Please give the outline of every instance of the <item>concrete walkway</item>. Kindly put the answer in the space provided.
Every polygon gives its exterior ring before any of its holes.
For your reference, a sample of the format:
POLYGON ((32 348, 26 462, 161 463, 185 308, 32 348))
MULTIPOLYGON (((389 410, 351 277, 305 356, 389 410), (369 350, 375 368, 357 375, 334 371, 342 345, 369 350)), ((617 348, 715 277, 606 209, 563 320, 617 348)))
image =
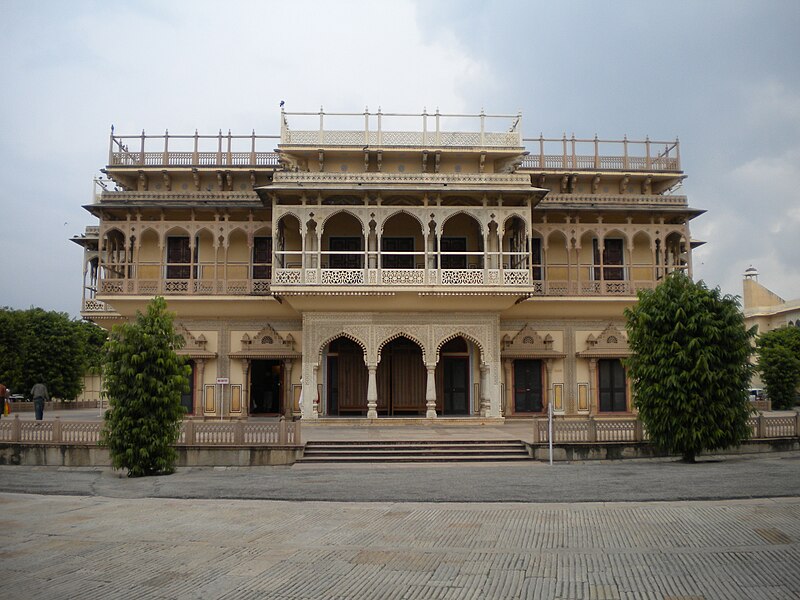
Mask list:
POLYGON ((800 501, 796 498, 704 502, 569 504, 516 504, 344 503, 146 499, 30 495, 1 493, 3 549, 0 565, 0 599, 211 599, 330 600, 501 599, 749 599, 797 599, 800 595, 800 501))
POLYGON ((181 468, 171 476, 130 479, 108 468, 75 468, 0 466, 0 492, 136 498, 260 499, 267 500, 378 502, 415 501, 452 502, 529 502, 534 503, 702 500, 765 497, 800 497, 800 451, 754 455, 734 455, 704 458, 694 465, 683 464, 673 458, 557 463, 551 467, 542 462, 502 463, 454 463, 419 465, 353 465, 343 466, 299 464, 289 467, 205 467, 181 468))

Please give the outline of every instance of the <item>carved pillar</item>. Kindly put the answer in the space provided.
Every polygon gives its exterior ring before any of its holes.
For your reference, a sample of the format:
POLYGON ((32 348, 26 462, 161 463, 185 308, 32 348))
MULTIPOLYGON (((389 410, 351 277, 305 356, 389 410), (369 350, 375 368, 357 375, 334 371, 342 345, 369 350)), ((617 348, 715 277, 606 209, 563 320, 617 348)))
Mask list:
POLYGON ((490 416, 491 409, 490 404, 489 389, 488 391, 489 381, 489 373, 490 369, 489 365, 484 363, 480 367, 480 414, 482 417, 486 417, 490 416))
POLYGON ((375 419, 378 418, 377 409, 377 383, 376 379, 377 365, 368 365, 368 378, 367 401, 367 418, 375 419))
POLYGON ((367 268, 374 269, 378 268, 379 262, 379 238, 377 232, 370 228, 368 235, 368 253, 367 268))
POLYGON ((507 417, 513 413, 513 400, 514 396, 513 379, 512 371, 513 361, 512 359, 504 359, 503 362, 504 366, 505 386, 505 394, 503 415, 507 417))
POLYGON ((437 418, 436 407, 436 403, 437 399, 435 381, 435 365, 433 366, 426 366, 427 371, 426 394, 426 418, 437 418))
POLYGON ((245 417, 249 416, 250 404, 250 376, 251 360, 246 358, 242 359, 243 387, 243 393, 242 404, 243 416, 245 417))
POLYGON ((283 384, 284 391, 283 395, 284 405, 284 414, 287 420, 291 420, 293 416, 293 398, 291 381, 291 374, 293 363, 293 359, 283 359, 284 371, 284 386, 283 384))
POLYGON ((597 358, 589 358, 589 386, 590 393, 589 412, 589 416, 595 415, 598 411, 598 400, 597 377, 597 358))
POLYGON ((195 385, 194 396, 194 415, 203 415, 203 389, 205 360, 201 358, 195 360, 196 371, 194 385, 195 385))
MULTIPOLYGON (((548 358, 543 361, 545 368, 545 377, 544 388, 546 391, 546 396, 548 405, 554 402, 554 389, 552 381, 552 367, 553 359, 548 358)), ((566 412, 566 408, 564 405, 564 399, 562 394, 562 409, 566 412)), ((547 409, 547 404, 543 408, 547 409)))

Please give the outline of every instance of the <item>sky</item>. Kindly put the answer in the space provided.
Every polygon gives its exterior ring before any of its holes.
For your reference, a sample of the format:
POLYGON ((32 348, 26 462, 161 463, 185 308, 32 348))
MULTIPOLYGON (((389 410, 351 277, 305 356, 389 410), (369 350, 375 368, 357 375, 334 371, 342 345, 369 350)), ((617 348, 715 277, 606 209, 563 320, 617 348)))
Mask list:
POLYGON ((57 1, 0 0, 0 224, 0 306, 23 308, 35 306, 79 316, 82 284, 82 249, 68 239, 97 221, 81 207, 91 202, 92 181, 107 160, 110 125, 120 134, 218 132, 278 134, 280 100, 288 110, 356 112, 380 107, 385 112, 452 112, 521 113, 524 137, 572 135, 585 138, 680 139, 682 166, 688 177, 679 192, 688 195, 690 205, 708 212, 691 222, 692 237, 708 242, 694 253, 695 278, 740 296, 742 273, 751 264, 760 271, 760 282, 786 299, 800 298, 800 2, 795 0, 547 1, 473 0, 309 1, 111 0, 57 1))

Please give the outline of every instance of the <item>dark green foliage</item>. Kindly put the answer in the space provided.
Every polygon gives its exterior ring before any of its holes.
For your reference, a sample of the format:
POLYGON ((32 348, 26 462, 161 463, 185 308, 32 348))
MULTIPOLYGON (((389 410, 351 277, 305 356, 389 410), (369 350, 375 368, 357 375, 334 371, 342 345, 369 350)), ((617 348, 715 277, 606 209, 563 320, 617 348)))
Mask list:
POLYGON ((794 404, 800 379, 800 328, 791 326, 769 331, 759 336, 757 342, 758 368, 765 386, 767 396, 772 402, 772 407, 778 409, 790 409, 794 404))
POLYGON ((100 327, 81 321, 73 321, 66 314, 35 308, 19 310, 5 308, 0 311, 0 380, 15 393, 29 394, 33 385, 38 382, 45 383, 51 396, 71 401, 81 392, 85 368, 99 361, 100 351, 106 334, 100 327))
POLYGON ((174 333, 172 313, 167 312, 165 299, 157 297, 148 305, 146 316, 138 311, 135 322, 114 326, 106 346, 107 355, 104 367, 104 384, 110 410, 106 412, 102 443, 109 448, 114 468, 126 468, 130 477, 173 473, 177 455, 173 446, 177 440, 182 419, 185 412, 181 404, 181 395, 189 389, 190 367, 175 352, 183 343, 183 339, 174 333))
POLYGON ((626 363, 631 377, 635 404, 651 440, 664 451, 682 454, 686 461, 693 462, 697 453, 738 445, 749 437, 747 420, 751 412, 747 389, 752 370, 749 360, 754 329, 747 332, 737 298, 729 296, 721 297, 720 289, 709 290, 702 282, 694 283, 687 275, 677 272, 667 277, 656 289, 639 292, 639 303, 625 311, 630 346, 634 354, 626 363))

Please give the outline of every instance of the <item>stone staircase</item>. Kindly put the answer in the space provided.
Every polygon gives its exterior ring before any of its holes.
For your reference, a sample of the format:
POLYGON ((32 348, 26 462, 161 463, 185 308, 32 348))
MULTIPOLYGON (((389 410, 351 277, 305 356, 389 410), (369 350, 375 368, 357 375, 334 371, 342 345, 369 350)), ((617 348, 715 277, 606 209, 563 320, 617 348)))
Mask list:
POLYGON ((450 462, 503 462, 531 460, 525 444, 518 440, 450 440, 446 441, 311 441, 307 442, 303 456, 297 463, 325 463, 338 464, 361 463, 427 463, 450 462))

